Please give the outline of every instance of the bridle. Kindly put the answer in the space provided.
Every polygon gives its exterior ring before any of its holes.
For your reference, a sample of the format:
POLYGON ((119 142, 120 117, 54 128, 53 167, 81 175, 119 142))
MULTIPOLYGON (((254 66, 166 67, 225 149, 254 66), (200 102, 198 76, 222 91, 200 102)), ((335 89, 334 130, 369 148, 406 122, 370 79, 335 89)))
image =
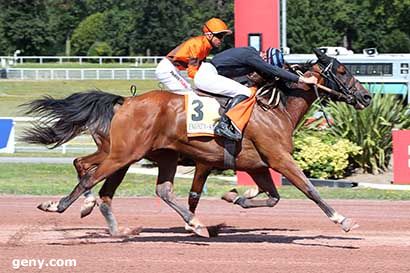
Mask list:
POLYGON ((320 84, 318 87, 325 91, 334 95, 339 99, 343 99, 349 104, 354 104, 356 101, 354 94, 355 91, 357 91, 354 81, 350 81, 353 83, 349 86, 347 86, 335 75, 334 70, 335 70, 334 65, 335 59, 331 58, 331 60, 327 66, 323 68, 322 64, 319 61, 318 64, 321 69, 319 73, 325 80, 325 87, 329 88, 321 88, 320 84), (334 90, 333 86, 337 86, 336 87, 338 91, 334 90))
MULTIPOLYGON (((312 86, 315 92, 316 97, 319 99, 319 104, 322 111, 330 127, 329 121, 323 107, 323 96, 321 97, 318 91, 318 88, 329 94, 334 95, 337 99, 346 101, 347 103, 352 105, 356 103, 356 99, 353 92, 357 91, 354 81, 349 81, 352 83, 347 86, 336 76, 335 71, 337 68, 334 64, 336 59, 332 58, 327 66, 325 66, 319 62, 316 62, 320 69, 317 73, 322 76, 325 80, 324 85, 318 84, 312 86)), ((267 103, 263 103, 260 99, 258 102, 264 110, 275 108, 279 102, 277 94, 274 90, 276 89, 275 86, 269 83, 261 87, 257 92, 257 96, 262 96, 266 95, 270 90, 271 92, 270 100, 269 98, 267 103), (275 101, 275 103, 271 102, 275 101)), ((303 76, 302 71, 298 70, 294 70, 299 76, 303 76)))
MULTIPOLYGON (((316 96, 319 100, 319 105, 321 113, 322 112, 325 119, 329 127, 331 127, 331 124, 323 106, 323 101, 319 95, 318 88, 334 96, 338 99, 343 99, 347 103, 352 105, 356 103, 356 99, 353 93, 357 90, 354 84, 355 84, 353 80, 351 85, 347 87, 336 75, 334 71, 338 68, 333 66, 336 59, 332 58, 328 65, 324 67, 320 62, 317 63, 320 69, 319 73, 325 80, 325 86, 318 84, 313 86, 314 91, 316 96)), ((301 71, 298 71, 298 73, 301 77, 303 75, 301 71)))

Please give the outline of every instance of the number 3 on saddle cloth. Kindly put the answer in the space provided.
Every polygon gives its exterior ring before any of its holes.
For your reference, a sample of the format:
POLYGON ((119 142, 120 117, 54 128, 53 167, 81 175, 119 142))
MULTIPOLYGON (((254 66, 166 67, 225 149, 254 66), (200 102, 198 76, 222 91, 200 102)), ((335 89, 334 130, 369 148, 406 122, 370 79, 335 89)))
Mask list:
POLYGON ((219 109, 220 109, 220 105, 216 99, 211 97, 199 96, 197 94, 190 92, 189 94, 185 94, 185 103, 187 126, 187 133, 188 137, 205 136, 214 136, 214 128, 220 118, 219 109))

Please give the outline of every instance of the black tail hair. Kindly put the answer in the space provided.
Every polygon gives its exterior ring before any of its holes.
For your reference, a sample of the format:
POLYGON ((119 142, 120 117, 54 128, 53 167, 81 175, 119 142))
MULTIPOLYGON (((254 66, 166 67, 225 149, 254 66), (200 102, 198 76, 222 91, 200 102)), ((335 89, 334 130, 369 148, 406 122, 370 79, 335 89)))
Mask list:
POLYGON ((48 145, 53 145, 49 148, 54 148, 69 141, 78 135, 88 130, 92 133, 100 133, 106 135, 108 134, 112 118, 114 114, 114 105, 123 103, 124 99, 123 97, 97 90, 75 93, 63 99, 55 99, 50 96, 45 96, 41 99, 35 100, 20 106, 26 108, 25 115, 33 115, 40 118, 38 121, 33 122, 31 128, 24 130, 23 135, 19 139, 28 143, 48 145))

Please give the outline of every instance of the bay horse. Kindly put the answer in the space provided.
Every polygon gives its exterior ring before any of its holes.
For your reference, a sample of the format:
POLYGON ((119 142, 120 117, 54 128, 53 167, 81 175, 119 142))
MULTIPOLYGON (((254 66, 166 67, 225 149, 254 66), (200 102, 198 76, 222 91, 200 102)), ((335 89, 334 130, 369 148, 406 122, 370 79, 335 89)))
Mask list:
MULTIPOLYGON (((178 204, 172 190, 178 156, 182 154, 192 158, 197 164, 192 191, 200 193, 211 168, 224 168, 223 139, 208 137, 187 138, 185 122, 184 96, 155 90, 136 97, 122 97, 101 92, 77 93, 76 105, 69 105, 66 100, 65 106, 76 110, 78 116, 84 116, 81 121, 73 122, 64 118, 62 109, 55 110, 50 100, 37 100, 29 104, 31 113, 40 113, 47 122, 28 130, 24 138, 27 142, 58 145, 74 137, 85 130, 93 130, 96 135, 109 136, 108 138, 95 139, 103 142, 101 151, 84 158, 83 163, 90 165, 79 171, 79 182, 71 193, 57 202, 46 202, 40 205, 43 210, 53 212, 63 212, 82 194, 100 181, 107 178, 101 193, 111 197, 131 164, 145 157, 157 163, 159 168, 156 193, 182 217, 186 223, 194 228, 199 235, 207 236, 204 226, 194 214, 199 198, 190 199, 190 211, 178 204), (88 117, 81 105, 92 101, 98 113, 88 117)), ((254 200, 235 196, 230 200, 244 207, 275 206, 280 198, 269 174, 270 167, 283 175, 309 198, 315 202, 334 223, 339 224, 346 233, 357 225, 354 221, 337 212, 321 198, 318 192, 292 158, 292 134, 296 126, 317 97, 312 90, 312 86, 302 85, 289 91, 285 105, 267 111, 266 107, 256 107, 248 124, 236 160, 236 169, 248 172, 260 189, 268 195, 268 200, 254 200)), ((328 87, 331 92, 324 95, 335 101, 342 101, 352 105, 359 110, 363 109, 371 103, 371 95, 340 62, 315 49, 318 61, 309 65, 304 72, 318 78, 320 84, 328 87)))

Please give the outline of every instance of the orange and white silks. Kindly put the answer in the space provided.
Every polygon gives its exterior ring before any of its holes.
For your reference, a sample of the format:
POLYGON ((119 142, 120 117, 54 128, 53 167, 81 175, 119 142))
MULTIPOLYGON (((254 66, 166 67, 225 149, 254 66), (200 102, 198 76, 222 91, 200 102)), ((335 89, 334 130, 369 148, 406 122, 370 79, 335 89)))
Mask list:
POLYGON ((237 129, 242 133, 251 116, 254 106, 256 102, 256 88, 252 87, 253 88, 250 88, 252 93, 250 97, 232 108, 226 114, 232 122, 237 129))
POLYGON ((180 70, 187 70, 188 76, 193 79, 200 66, 202 62, 209 54, 212 48, 212 46, 206 36, 196 36, 198 37, 193 37, 184 42, 180 45, 167 54, 167 58, 180 70))

